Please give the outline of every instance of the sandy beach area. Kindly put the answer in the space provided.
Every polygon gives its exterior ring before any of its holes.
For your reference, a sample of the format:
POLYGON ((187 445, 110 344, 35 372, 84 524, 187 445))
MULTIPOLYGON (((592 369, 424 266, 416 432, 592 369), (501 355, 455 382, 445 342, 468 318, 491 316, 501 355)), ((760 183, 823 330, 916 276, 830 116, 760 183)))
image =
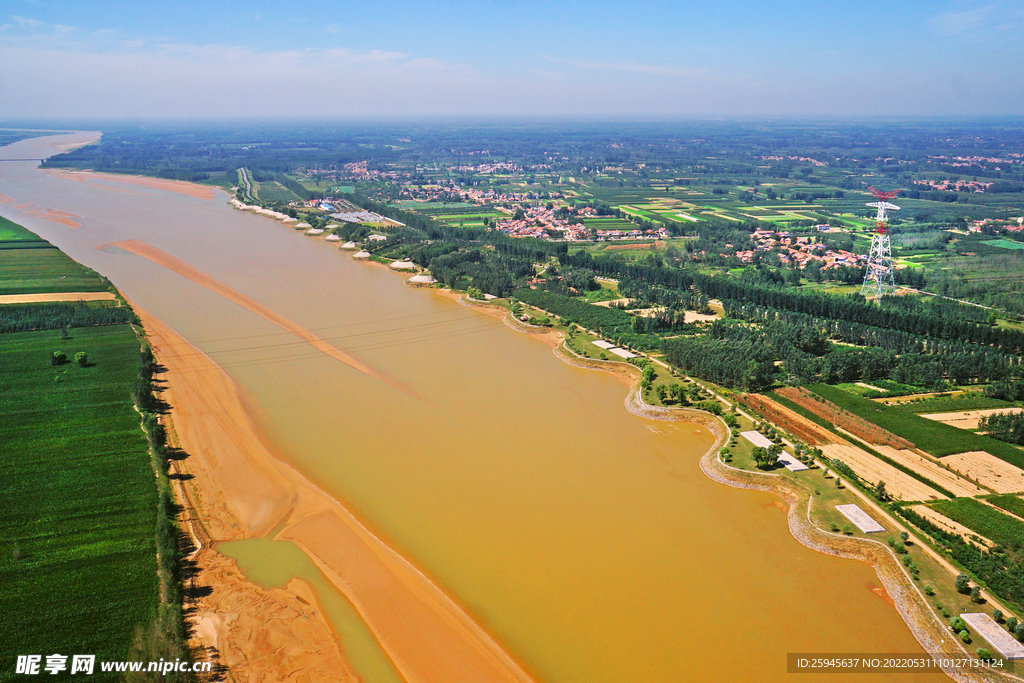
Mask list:
POLYGON ((176 443, 189 456, 175 465, 190 478, 182 484, 200 538, 205 536, 204 549, 196 555, 200 570, 198 582, 213 588, 209 596, 198 598, 193 617, 196 645, 216 649, 236 681, 295 680, 324 681, 355 680, 337 641, 304 583, 295 580, 284 589, 266 591, 246 581, 232 561, 214 551, 217 542, 263 537, 287 520, 275 539, 293 541, 309 555, 333 585, 349 599, 403 677, 411 683, 530 682, 527 673, 429 579, 369 531, 337 501, 296 472, 264 443, 250 418, 241 392, 217 365, 165 325, 136 307, 158 359, 166 368, 164 398, 171 406, 171 432, 176 443), (312 612, 316 619, 295 618, 312 612))
POLYGON ((213 200, 215 196, 214 188, 189 182, 141 176, 106 173, 90 171, 74 171, 49 169, 45 172, 57 177, 76 182, 104 181, 144 187, 182 194, 204 200, 213 200))

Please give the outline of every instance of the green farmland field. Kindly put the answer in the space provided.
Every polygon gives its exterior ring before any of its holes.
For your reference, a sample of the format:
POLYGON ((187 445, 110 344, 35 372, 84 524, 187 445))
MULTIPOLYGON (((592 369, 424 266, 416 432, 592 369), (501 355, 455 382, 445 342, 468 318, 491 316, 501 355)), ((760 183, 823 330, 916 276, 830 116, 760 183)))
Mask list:
MULTIPOLYGON (((156 544, 158 490, 147 442, 130 392, 140 373, 140 341, 128 323, 97 326, 0 333, 0 592, 0 681, 13 680, 13 664, 16 654, 95 654, 98 660, 126 660, 137 630, 152 624, 159 602, 156 544), (50 364, 55 351, 64 352, 69 363, 50 364), (74 361, 78 352, 87 354, 82 364, 74 361)), ((52 247, 32 250, 0 250, 0 292, 107 290, 107 281, 52 247)), ((58 322, 41 327, 67 328, 63 318, 75 304, 0 304, 0 316, 13 319, 33 308, 35 324, 58 322)), ((39 237, 10 223, 6 235, 26 233, 25 241, 39 237)), ((95 680, 122 680, 120 675, 100 673, 97 665, 95 680)), ((85 316, 79 322, 91 325, 105 316, 85 316)))
POLYGON ((267 202, 292 202, 300 199, 295 193, 275 181, 264 181, 259 183, 257 192, 259 199, 267 202))
POLYGON ((0 249, 0 294, 29 294, 33 293, 106 291, 110 289, 109 283, 95 272, 80 265, 55 248, 36 248, 34 249, 0 249))
POLYGON ((989 496, 986 500, 990 503, 1010 512, 1020 517, 1024 517, 1024 499, 1017 495, 1009 494, 989 496))
POLYGON ((971 498, 958 498, 950 500, 934 501, 927 504, 942 514, 1000 545, 1012 549, 1019 549, 1024 543, 1024 523, 971 498))
POLYGON ((1005 239, 997 239, 983 242, 984 245, 994 247, 998 247, 1013 250, 1024 250, 1024 243, 1005 239))
POLYGON ((588 228, 592 228, 600 230, 625 230, 629 231, 639 229, 638 225, 629 221, 617 218, 600 218, 596 219, 584 219, 584 225, 588 228))
POLYGON ((23 227, 0 216, 0 242, 17 241, 37 241, 41 239, 38 236, 23 227))
POLYGON ((0 334, 0 415, 0 441, 3 445, 0 469, 0 610, 4 615, 0 628, 4 667, 0 680, 8 680, 8 665, 17 653, 93 653, 100 659, 125 659, 136 627, 150 622, 158 601, 154 530, 157 492, 145 438, 128 392, 139 364, 139 343, 130 325, 72 329, 70 339, 60 339, 56 331, 0 334), (60 349, 72 359, 79 350, 88 353, 89 364, 83 368, 74 362, 51 367, 48 356, 60 349))

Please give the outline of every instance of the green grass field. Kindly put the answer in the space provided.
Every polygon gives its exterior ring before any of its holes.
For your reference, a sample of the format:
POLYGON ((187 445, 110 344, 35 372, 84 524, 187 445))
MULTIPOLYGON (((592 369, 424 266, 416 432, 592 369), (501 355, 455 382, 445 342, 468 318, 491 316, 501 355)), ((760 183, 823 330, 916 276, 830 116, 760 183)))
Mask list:
POLYGON ((988 437, 923 418, 911 412, 872 401, 832 386, 818 384, 808 388, 814 392, 845 409, 870 421, 885 429, 913 442, 918 448, 937 457, 973 450, 983 450, 1018 467, 1024 468, 1024 451, 1011 445, 988 437))
POLYGON ((1005 239, 997 239, 983 242, 984 245, 988 246, 1014 250, 1024 250, 1024 243, 1005 239))
POLYGON ((110 289, 109 283, 95 272, 80 265, 55 248, 42 248, 40 249, 0 249, 0 294, 29 294, 33 293, 105 291, 110 289))
POLYGON ((296 201, 300 199, 296 194, 275 181, 263 181, 258 184, 258 196, 260 200, 268 202, 289 202, 296 201))
POLYGON ((15 241, 37 241, 41 239, 38 236, 25 228, 5 218, 0 217, 0 242, 15 241))
POLYGON ((928 505, 945 516, 965 526, 1000 545, 1013 550, 1019 549, 1024 543, 1024 523, 970 498, 957 498, 950 500, 933 501, 928 505))
POLYGON ((6 665, 19 653, 92 653, 99 659, 122 659, 127 654, 135 627, 148 623, 155 612, 158 598, 154 533, 157 493, 146 442, 128 392, 139 364, 139 343, 130 325, 72 329, 70 339, 62 339, 53 331, 0 334, 0 415, 0 441, 3 445, 0 472, 0 606, 3 615, 0 632, 5 669, 0 679, 7 680, 6 665), (49 357, 57 349, 72 357, 81 350, 89 355, 88 367, 72 363, 51 367, 49 357))

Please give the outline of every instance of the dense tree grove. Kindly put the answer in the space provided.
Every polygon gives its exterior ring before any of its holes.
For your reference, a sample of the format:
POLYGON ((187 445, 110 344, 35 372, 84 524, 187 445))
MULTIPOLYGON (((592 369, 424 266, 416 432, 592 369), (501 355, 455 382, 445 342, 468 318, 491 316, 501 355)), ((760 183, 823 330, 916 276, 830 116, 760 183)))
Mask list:
POLYGON ((135 321, 134 313, 127 307, 90 306, 82 302, 55 302, 49 303, 11 304, 0 307, 0 333, 104 325, 110 325, 127 323, 135 321))
POLYGON ((979 424, 979 430, 997 439, 1016 444, 1024 444, 1024 414, 1018 413, 997 413, 981 417, 979 424))
POLYGON ((754 323, 768 343, 776 349, 788 373, 803 383, 824 382, 828 383, 885 378, 890 377, 900 383, 930 386, 941 380, 963 383, 1001 380, 1024 373, 1019 357, 993 347, 954 340, 936 339, 891 329, 776 310, 752 304, 730 302, 726 309, 727 317, 754 323), (828 350, 827 339, 865 348, 828 350), (818 340, 818 345, 808 345, 807 339, 818 340))
POLYGON ((439 281, 451 287, 462 289, 472 286, 486 293, 505 298, 515 289, 517 282, 533 272, 531 262, 522 259, 479 249, 464 249, 427 259, 422 253, 423 264, 429 267, 434 277, 439 281))
MULTIPOLYGON (((857 295, 840 296, 798 291, 767 268, 739 276, 716 274, 665 265, 656 256, 633 262, 613 257, 596 258, 585 252, 568 254, 566 244, 529 239, 515 239, 488 229, 455 229, 420 216, 416 226, 392 231, 384 246, 407 245, 404 252, 446 284, 462 288, 470 285, 502 297, 523 286, 533 274, 532 264, 558 258, 561 277, 540 287, 561 291, 561 296, 521 294, 521 298, 544 298, 536 305, 613 338, 634 334, 650 347, 649 335, 693 335, 694 329, 684 321, 686 310, 710 312, 709 301, 719 299, 732 323, 714 323, 708 333, 712 340, 727 341, 744 348, 760 347, 757 363, 781 360, 781 379, 804 383, 856 381, 889 378, 904 384, 941 388, 943 383, 990 382, 1024 378, 1020 355, 1024 350, 1024 333, 992 326, 986 310, 939 299, 923 300, 910 297, 886 297, 880 302, 870 302, 857 295), (563 294, 588 289, 596 275, 619 278, 619 293, 634 300, 633 307, 655 307, 653 314, 631 317, 619 311, 613 323, 611 309, 586 305, 563 294), (834 346, 832 341, 863 348, 834 346)), ((740 387, 766 386, 768 374, 745 367, 724 371, 717 367, 701 370, 701 364, 715 365, 717 355, 683 354, 687 359, 686 370, 709 380, 740 387)), ((726 354, 724 347, 711 345, 706 350, 726 354)))
POLYGON ((742 340, 718 339, 707 337, 681 338, 665 339, 661 347, 668 362, 688 373, 718 384, 743 388, 752 391, 758 391, 768 388, 773 383, 775 371, 771 350, 761 345, 742 340))

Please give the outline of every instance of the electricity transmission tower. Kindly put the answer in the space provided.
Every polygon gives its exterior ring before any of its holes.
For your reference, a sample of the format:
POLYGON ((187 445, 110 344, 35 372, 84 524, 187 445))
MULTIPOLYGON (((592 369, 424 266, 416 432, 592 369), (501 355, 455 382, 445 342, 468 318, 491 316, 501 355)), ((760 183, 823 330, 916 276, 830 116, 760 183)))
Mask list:
POLYGON ((901 208, 887 201, 896 196, 898 191, 883 192, 870 186, 873 195, 878 201, 866 205, 877 208, 875 223, 875 233, 873 237, 869 253, 865 278, 861 291, 862 295, 878 299, 885 293, 891 291, 895 288, 894 281, 889 228, 887 210, 897 210, 901 208))

